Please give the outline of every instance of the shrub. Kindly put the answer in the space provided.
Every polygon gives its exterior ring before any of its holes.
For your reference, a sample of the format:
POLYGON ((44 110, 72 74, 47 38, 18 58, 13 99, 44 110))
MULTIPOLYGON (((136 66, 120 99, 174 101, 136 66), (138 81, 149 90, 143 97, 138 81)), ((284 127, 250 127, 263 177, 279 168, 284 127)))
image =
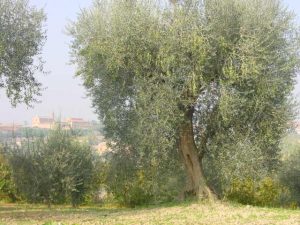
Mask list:
POLYGON ((132 207, 152 203, 164 202, 171 201, 178 197, 184 183, 181 174, 182 171, 174 169, 174 166, 176 169, 176 161, 171 159, 170 159, 169 164, 165 162, 159 162, 153 159, 149 160, 142 159, 142 158, 129 152, 123 151, 119 151, 119 152, 112 154, 108 160, 108 165, 106 184, 109 191, 120 204, 126 205, 132 207))
POLYGON ((228 192, 225 196, 229 199, 243 204, 248 204, 252 205, 255 204, 254 197, 255 189, 254 185, 254 181, 251 179, 247 179, 243 180, 235 179, 232 183, 230 188, 228 192))
POLYGON ((0 147, 0 196, 8 201, 14 202, 18 200, 19 198, 17 192, 12 176, 12 172, 6 159, 4 156, 5 155, 1 153, 1 145, 0 147))
POLYGON ((288 190, 285 187, 281 186, 279 182, 269 177, 267 177, 262 180, 259 183, 256 189, 255 196, 254 194, 255 199, 255 203, 256 205, 265 206, 278 206, 282 203, 283 197, 288 198, 289 194, 288 190))
POLYGON ((128 155, 124 155, 116 154, 110 160, 110 165, 108 169, 107 184, 109 190, 114 196, 117 201, 121 204, 133 207, 133 206, 138 205, 149 203, 152 199, 152 195, 148 194, 151 187, 149 182, 145 178, 143 170, 139 170, 135 167, 135 163, 132 160, 128 155))
POLYGON ((281 183, 288 187, 291 192, 293 198, 298 204, 300 207, 300 148, 298 144, 297 147, 292 151, 288 153, 286 153, 283 157, 282 163, 282 167, 280 173, 280 179, 281 183))
POLYGON ((10 151, 9 157, 9 161, 12 169, 12 173, 17 187, 28 202, 45 202, 49 205, 59 203, 71 202, 73 206, 77 206, 81 203, 85 201, 85 197, 90 189, 92 180, 94 165, 93 159, 94 159, 93 153, 90 147, 84 144, 77 142, 69 131, 64 131, 59 127, 53 131, 45 138, 41 138, 29 140, 20 147, 16 147, 10 151))
POLYGON ((242 204, 245 204, 261 206, 288 206, 291 202, 290 194, 287 188, 283 187, 280 183, 269 177, 267 177, 259 181, 250 178, 244 179, 235 179, 232 183, 230 189, 226 192, 225 196, 230 200, 238 202, 242 204))

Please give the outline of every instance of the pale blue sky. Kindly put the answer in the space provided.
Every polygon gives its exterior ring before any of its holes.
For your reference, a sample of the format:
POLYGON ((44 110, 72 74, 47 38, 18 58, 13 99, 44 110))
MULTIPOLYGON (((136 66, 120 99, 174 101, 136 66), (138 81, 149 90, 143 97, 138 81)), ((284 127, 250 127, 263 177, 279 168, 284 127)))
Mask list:
MULTIPOLYGON (((2 90, 0 93, 0 122, 10 122, 23 123, 23 121, 30 121, 34 115, 50 115, 53 111, 57 115, 61 115, 62 118, 71 116, 76 117, 80 117, 91 120, 97 118, 92 109, 90 100, 86 98, 86 94, 79 78, 74 78, 75 70, 75 65, 69 65, 70 55, 69 57, 69 50, 70 38, 64 32, 66 26, 70 20, 75 20, 77 15, 81 8, 87 7, 91 5, 92 0, 29 0, 30 4, 44 9, 47 16, 46 26, 48 38, 43 50, 43 57, 46 62, 45 68, 52 73, 45 76, 37 75, 39 79, 47 89, 43 93, 41 99, 42 103, 34 105, 34 108, 28 108, 23 105, 19 105, 15 108, 11 107, 2 90)), ((297 20, 300 24, 300 0, 283 0, 297 15, 297 20)), ((295 91, 297 97, 300 92, 300 85, 298 84, 295 91)))

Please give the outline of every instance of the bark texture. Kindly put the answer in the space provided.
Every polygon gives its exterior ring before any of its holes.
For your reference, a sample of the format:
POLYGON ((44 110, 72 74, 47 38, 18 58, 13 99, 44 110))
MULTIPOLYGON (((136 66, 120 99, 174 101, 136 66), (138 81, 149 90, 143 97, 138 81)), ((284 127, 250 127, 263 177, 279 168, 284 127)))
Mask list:
POLYGON ((195 143, 194 137, 193 126, 192 122, 193 112, 188 112, 186 115, 186 120, 182 125, 180 130, 179 145, 179 150, 181 151, 187 174, 187 182, 186 186, 185 195, 190 195, 195 196, 200 199, 205 198, 211 199, 215 199, 216 196, 207 184, 206 180, 203 173, 202 164, 202 155, 204 154, 200 154, 195 143), (201 155, 201 157, 198 156, 201 155))

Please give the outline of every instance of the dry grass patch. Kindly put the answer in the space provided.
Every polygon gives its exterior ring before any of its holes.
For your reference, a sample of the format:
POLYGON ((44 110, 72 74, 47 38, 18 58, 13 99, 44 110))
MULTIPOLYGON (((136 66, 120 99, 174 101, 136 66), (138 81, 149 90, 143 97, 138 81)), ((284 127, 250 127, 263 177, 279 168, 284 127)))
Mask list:
POLYGON ((56 207, 49 209, 45 206, 33 205, 9 205, 11 204, 0 205, 0 225, 12 225, 19 224, 24 225, 41 224, 54 225, 95 224, 182 224, 225 225, 229 224, 266 225, 274 224, 275 225, 300 225, 300 210, 295 210, 264 208, 237 205, 221 202, 215 203, 185 203, 169 206, 163 206, 132 209, 89 207, 83 207, 79 209, 74 209, 67 207, 56 207))

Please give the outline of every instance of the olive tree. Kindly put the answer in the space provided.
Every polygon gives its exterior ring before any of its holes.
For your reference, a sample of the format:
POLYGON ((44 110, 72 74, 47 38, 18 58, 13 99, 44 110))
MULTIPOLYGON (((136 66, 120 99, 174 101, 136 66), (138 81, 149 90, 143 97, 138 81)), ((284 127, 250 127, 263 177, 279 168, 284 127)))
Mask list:
POLYGON ((0 88, 5 90, 7 96, 10 100, 13 106, 24 101, 27 105, 36 100, 36 96, 40 95, 41 85, 34 75, 37 72, 43 72, 43 62, 40 56, 42 47, 46 38, 43 24, 45 17, 43 11, 30 6, 27 0, 1 0, 0 3, 0 88))
MULTIPOLYGON (((286 122, 290 119, 291 110, 288 98, 293 88, 299 61, 298 53, 299 49, 297 31, 293 24, 293 16, 282 4, 280 0, 194 0, 174 1, 112 0, 114 1, 99 0, 89 9, 83 10, 74 24, 70 27, 70 32, 74 39, 72 45, 74 62, 78 64, 78 74, 84 80, 84 84, 93 100, 93 104, 104 124, 106 136, 116 151, 138 152, 150 160, 154 156, 165 162, 170 155, 179 154, 186 168, 186 192, 196 196, 214 198, 214 194, 207 184, 203 169, 203 160, 205 156, 218 153, 218 146, 222 147, 222 143, 231 144, 238 137, 240 142, 255 146, 261 153, 264 165, 271 168, 276 161, 279 141, 286 128, 286 122)), ((209 171, 213 167, 208 164, 205 168, 209 171)))

